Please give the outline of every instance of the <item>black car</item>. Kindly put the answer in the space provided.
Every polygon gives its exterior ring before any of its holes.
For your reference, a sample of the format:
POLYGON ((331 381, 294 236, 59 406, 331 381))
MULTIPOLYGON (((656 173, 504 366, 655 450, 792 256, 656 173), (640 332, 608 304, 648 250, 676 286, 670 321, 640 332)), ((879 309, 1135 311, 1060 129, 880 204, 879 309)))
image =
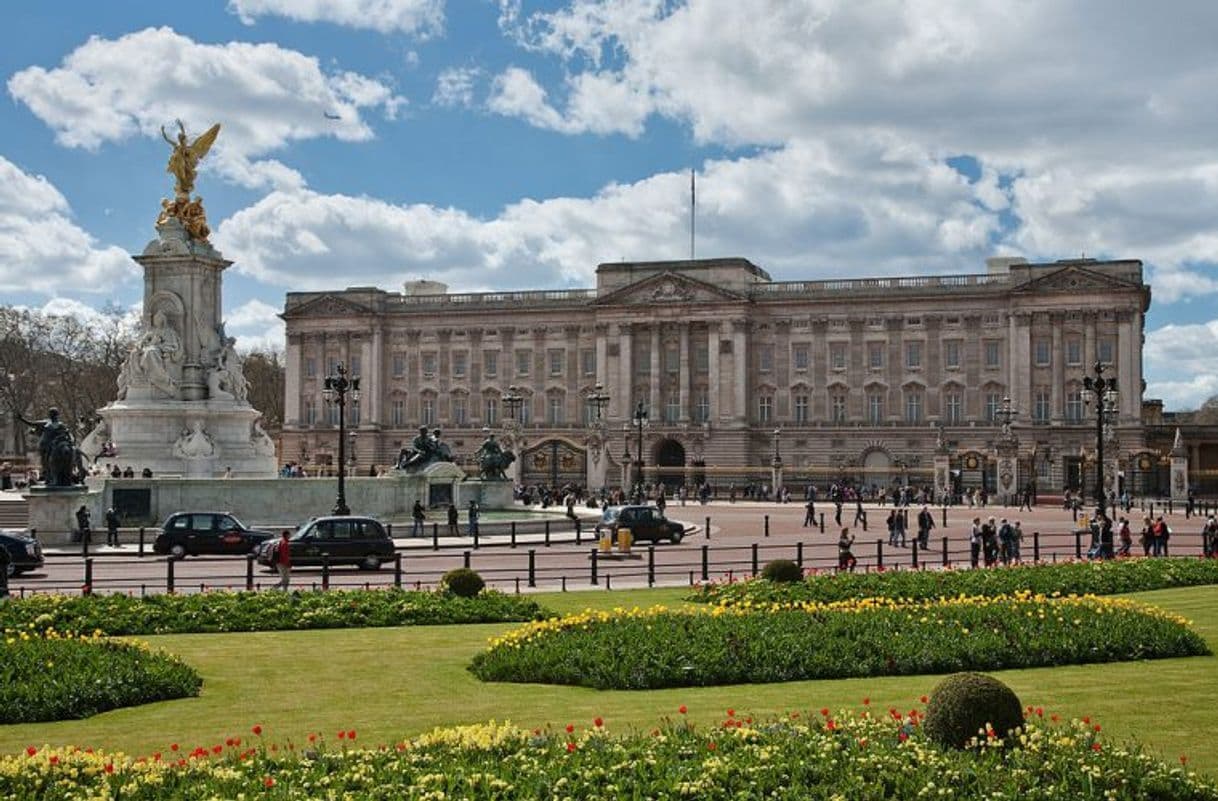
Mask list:
POLYGON ((7 550, 10 558, 7 567, 7 573, 8 577, 43 567, 44 561, 41 545, 37 539, 26 531, 9 529, 0 531, 0 546, 7 550))
MULTIPOLYGON (((394 558, 394 544, 384 526, 375 518, 356 516, 331 516, 314 519, 298 528, 289 538, 292 565, 319 565, 328 560, 329 564, 354 564, 365 570, 374 570, 394 558)), ((278 546, 278 539, 260 545, 257 555, 258 563, 273 567, 275 550, 278 546)))
POLYGON ((238 555, 253 553, 261 543, 274 537, 273 532, 248 528, 232 514, 224 512, 180 512, 169 515, 153 545, 153 551, 158 554, 168 554, 178 559, 191 555, 211 554, 216 555, 238 555))
POLYGON ((596 526, 597 537, 608 531, 615 540, 619 528, 629 528, 634 542, 645 540, 653 542, 666 540, 676 545, 682 541, 685 529, 683 524, 667 519, 661 510, 654 506, 632 505, 630 506, 612 506, 604 508, 601 519, 596 526))

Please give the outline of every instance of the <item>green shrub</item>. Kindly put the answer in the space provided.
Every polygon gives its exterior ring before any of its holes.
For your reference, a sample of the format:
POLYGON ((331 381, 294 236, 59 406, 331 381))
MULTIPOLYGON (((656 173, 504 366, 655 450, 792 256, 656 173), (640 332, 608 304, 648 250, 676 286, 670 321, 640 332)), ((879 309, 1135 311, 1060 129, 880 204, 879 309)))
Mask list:
POLYGON ((482 680, 579 685, 605 689, 653 689, 682 686, 701 686, 1023 668, 1209 654, 1208 645, 1181 618, 1128 600, 1105 598, 1050 599, 1024 598, 958 598, 909 604, 870 600, 819 606, 748 609, 742 607, 593 611, 532 623, 494 639, 487 650, 475 656, 470 668, 482 680))
POLYGON ((929 739, 946 747, 963 748, 976 739, 984 740, 990 731, 997 738, 1005 739, 1012 730, 1023 724, 1023 709, 1019 699, 1012 689, 997 679, 978 673, 956 673, 945 678, 931 693, 923 726, 929 739))
POLYGON ((83 596, 37 595, 0 603, 0 628, 26 629, 32 624, 39 630, 50 628, 61 631, 94 631, 113 636, 134 635, 345 628, 529 621, 546 617, 545 611, 532 599, 487 589, 473 599, 442 592, 387 589, 281 593, 217 592, 139 597, 116 594, 83 596))
POLYGON ((760 574, 762 578, 771 582, 780 583, 792 583, 801 581, 803 577, 803 571, 794 561, 785 559, 777 559, 767 563, 760 574))
POLYGON ((689 600, 718 604, 761 603, 827 602, 870 597, 925 599, 963 595, 976 596, 993 596, 1025 591, 1047 595, 1089 594, 1108 595, 1181 587, 1218 584, 1218 560, 1190 559, 1137 558, 1088 562, 1006 566, 987 569, 902 570, 862 573, 819 573, 793 584, 754 580, 707 585, 689 596, 689 600))
POLYGON ((479 595, 485 587, 485 582, 477 572, 468 568, 458 568, 449 571, 443 576, 442 585, 454 595, 464 598, 473 598, 479 595))
POLYGON ((66 636, 10 632, 0 646, 0 724, 40 722, 85 718, 108 710, 164 700, 197 695, 203 681, 193 669, 171 656, 150 649, 144 644, 93 637, 85 639, 66 636))

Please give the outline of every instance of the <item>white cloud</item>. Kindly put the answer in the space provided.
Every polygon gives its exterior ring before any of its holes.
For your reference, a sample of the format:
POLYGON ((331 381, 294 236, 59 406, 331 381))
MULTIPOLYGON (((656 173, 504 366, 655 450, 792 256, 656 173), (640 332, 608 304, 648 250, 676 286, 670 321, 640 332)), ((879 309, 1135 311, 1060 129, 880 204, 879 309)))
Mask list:
POLYGON ((281 310, 258 299, 251 299, 224 316, 226 334, 236 337, 238 349, 242 351, 261 350, 283 350, 285 339, 285 324, 278 316, 281 310))
POLYGON ((257 18, 263 16, 278 16, 301 22, 325 22, 348 27, 373 30, 383 33, 404 33, 420 38, 426 38, 443 32, 445 0, 230 0, 228 9, 238 15, 244 24, 254 24, 257 18))
POLYGON ((352 72, 325 74, 316 59, 274 44, 200 44, 167 28, 150 28, 112 40, 94 37, 68 55, 58 68, 30 67, 14 74, 8 81, 9 92, 56 132, 56 141, 65 146, 95 150, 103 144, 140 136, 159 138, 161 127, 180 117, 194 135, 219 120, 224 126, 209 162, 231 181, 247 187, 299 188, 305 183, 300 173, 278 161, 260 158, 295 141, 329 136, 344 141, 364 141, 375 135, 361 115, 363 110, 378 109, 393 118, 405 102, 384 83, 352 72))
POLYGON ((137 266, 123 250, 114 246, 103 246, 71 220, 68 203, 55 187, 43 176, 30 175, 0 155, 0 291, 30 291, 51 294, 68 289, 104 293, 112 291, 116 284, 129 280, 139 273, 137 266))
POLYGON ((1147 333, 1143 353, 1144 362, 1160 367, 1158 379, 1148 382, 1146 397, 1163 399, 1167 408, 1194 409, 1210 397, 1218 395, 1218 318, 1205 323, 1182 325, 1170 324, 1147 333))
POLYGON ((444 70, 439 74, 432 102, 443 107, 470 107, 474 104, 473 95, 475 82, 482 76, 482 70, 477 67, 458 67, 444 70))

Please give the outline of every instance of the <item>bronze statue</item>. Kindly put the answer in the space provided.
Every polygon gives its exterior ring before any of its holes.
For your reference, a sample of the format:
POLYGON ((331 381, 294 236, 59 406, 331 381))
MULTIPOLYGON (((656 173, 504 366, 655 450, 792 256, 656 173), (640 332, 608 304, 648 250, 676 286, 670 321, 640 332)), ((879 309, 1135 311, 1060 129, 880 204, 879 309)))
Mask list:
POLYGON ((396 468, 401 470, 422 468, 436 459, 436 446, 426 426, 420 426, 418 435, 413 439, 410 447, 401 449, 397 462, 396 468))
POLYGON ((515 461, 514 453, 509 449, 502 448, 495 439, 495 434, 491 431, 475 453, 475 455, 479 462, 481 477, 486 480, 506 480, 507 476, 504 471, 515 461))
POLYGON ((50 408, 46 420, 29 421, 14 412, 16 419, 28 426, 39 436, 38 446, 41 459, 41 476, 43 484, 47 487, 72 487, 83 483, 87 473, 81 451, 77 448, 69 427, 59 419, 60 415, 58 408, 50 408))
POLYGON ((162 200, 162 210, 157 221, 158 226, 164 224, 172 217, 180 221, 190 238, 205 243, 210 233, 201 198, 196 196, 192 201, 190 194, 194 189, 198 163, 209 151, 217 138, 221 125, 217 123, 193 141, 189 143, 183 123, 177 120, 179 131, 176 142, 168 136, 163 125, 161 129, 162 137, 172 148, 166 170, 175 177, 175 196, 173 200, 162 200))

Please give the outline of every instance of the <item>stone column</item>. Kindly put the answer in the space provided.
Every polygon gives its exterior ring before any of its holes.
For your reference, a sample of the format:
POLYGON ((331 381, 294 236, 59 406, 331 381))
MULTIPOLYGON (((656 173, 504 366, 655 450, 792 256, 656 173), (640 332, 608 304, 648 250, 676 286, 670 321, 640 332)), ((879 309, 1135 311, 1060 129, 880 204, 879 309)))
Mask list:
POLYGON ((709 407, 708 422, 716 425, 720 419, 720 325, 717 321, 707 321, 708 374, 708 382, 707 391, 709 407))
POLYGON ((630 323, 622 323, 618 325, 619 337, 619 391, 612 393, 611 402, 615 418, 625 420, 630 418, 634 402, 632 381, 633 357, 632 329, 630 323))
POLYGON ((689 345, 689 322, 681 322, 679 326, 679 422, 686 423, 690 420, 689 407, 690 370, 689 345))
POLYGON ((1189 464, 1188 451, 1183 442, 1180 429, 1176 428, 1174 443, 1171 451, 1170 474, 1170 489, 1172 501, 1186 502, 1189 486, 1189 464))
POLYGON ((1092 373, 1097 357, 1097 329, 1096 316, 1094 312, 1084 312, 1084 372, 1089 375, 1092 373))
MULTIPOLYGON (((608 332, 608 326, 604 324, 597 324, 594 326, 595 338, 596 382, 605 387, 606 391, 610 391, 610 383, 608 375, 608 344, 607 340, 608 332)), ((606 409, 606 414, 610 410, 606 409)))
POLYGON ((1138 349, 1135 345, 1135 336, 1140 337, 1135 331, 1133 313, 1121 310, 1118 314, 1117 339, 1114 356, 1116 363, 1115 367, 1119 386, 1118 402, 1122 421, 1134 421, 1140 414, 1141 391, 1139 370, 1134 367, 1135 362, 1139 362, 1138 349), (1136 377, 1138 384, 1134 383, 1136 377))
POLYGON ((734 370, 733 375, 734 388, 733 415, 736 421, 742 425, 747 424, 748 415, 746 406, 748 377, 747 368, 747 320, 735 320, 732 324, 734 370))
POLYGON ((1031 327, 1033 319, 1032 314, 1025 312, 1020 312, 1012 315, 1009 329, 1011 338, 1010 348, 1011 358, 1008 370, 1009 380, 1007 394, 1011 399, 1013 408, 1018 412, 1025 415, 1030 413, 1031 385, 1031 327))
POLYGON ((301 424, 301 398, 303 386, 302 355, 302 335, 293 333, 287 336, 287 348, 285 372, 285 396, 284 423, 285 427, 293 427, 301 424))
POLYGON ((1052 332, 1052 374, 1050 392, 1050 417, 1052 425, 1061 425, 1064 419, 1064 371, 1065 353, 1063 347, 1063 316, 1059 313, 1053 313, 1050 317, 1052 332))
POLYGON ((651 324, 651 329, 649 375, 649 411, 650 419, 654 421, 661 421, 663 406, 661 402, 660 384, 661 362, 661 352, 660 326, 658 321, 651 324))
POLYGON ((378 321, 373 329, 368 355, 365 359, 366 363, 364 368, 369 376, 368 385, 364 390, 370 399, 370 414, 369 424, 374 427, 378 427, 383 423, 384 417, 383 409, 384 393, 385 358, 384 349, 384 330, 378 321))

